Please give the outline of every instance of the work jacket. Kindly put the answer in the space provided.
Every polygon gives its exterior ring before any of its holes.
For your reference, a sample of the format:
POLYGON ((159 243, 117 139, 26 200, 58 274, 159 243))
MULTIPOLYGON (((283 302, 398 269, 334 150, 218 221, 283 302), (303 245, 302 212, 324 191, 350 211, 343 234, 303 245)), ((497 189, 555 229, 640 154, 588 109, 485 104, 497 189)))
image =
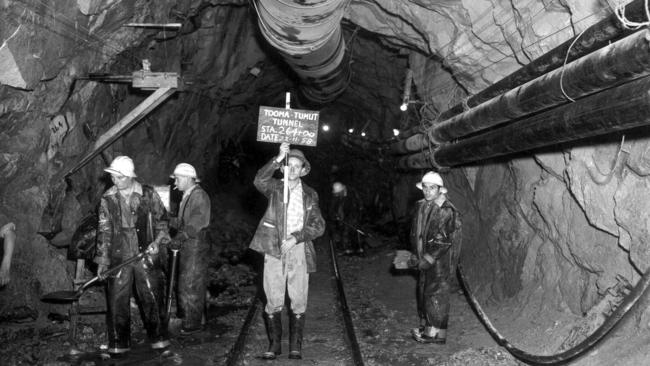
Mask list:
POLYGON ((210 213, 211 205, 209 195, 201 187, 197 185, 192 190, 184 201, 179 207, 178 219, 172 220, 173 226, 179 231, 176 237, 182 240, 197 240, 202 243, 207 242, 204 233, 210 222, 210 213))
MULTIPOLYGON (((249 248, 263 254, 267 254, 277 258, 281 258, 281 237, 284 230, 283 187, 283 180, 273 178, 273 174, 281 165, 274 158, 258 171, 254 181, 255 187, 268 198, 268 205, 265 213, 259 223, 249 248)), ((307 272, 316 272, 315 250, 312 240, 321 236, 325 229, 325 223, 318 204, 319 201, 317 191, 302 183, 304 212, 303 217, 303 229, 287 234, 295 237, 297 243, 304 243, 307 268, 307 272)))
MULTIPOLYGON (((125 251, 132 251, 134 246, 140 252, 144 251, 153 240, 158 236, 161 231, 168 232, 168 219, 166 211, 160 198, 153 188, 136 182, 136 186, 132 194, 130 207, 121 207, 118 190, 114 185, 102 195, 99 211, 99 218, 97 244, 97 251, 94 261, 99 264, 114 266, 123 262, 125 251), (137 234, 137 243, 128 242, 129 235, 125 234, 122 225, 122 211, 132 209, 135 220, 134 230, 137 234), (147 224, 149 215, 151 213, 151 225, 147 224)), ((155 261, 156 257, 151 259, 155 261)))
POLYGON ((429 210, 422 210, 423 206, 427 204, 427 200, 423 199, 417 202, 416 206, 416 210, 413 216, 411 232, 411 242, 414 254, 415 252, 419 259, 425 258, 430 264, 427 269, 433 267, 435 268, 437 272, 448 274, 450 269, 453 265, 450 261, 454 259, 450 250, 453 244, 460 244, 455 242, 455 234, 460 225, 459 216, 454 206, 446 199, 440 207, 434 202, 430 202, 430 206, 429 210), (425 215, 426 217, 419 218, 421 215, 425 215))

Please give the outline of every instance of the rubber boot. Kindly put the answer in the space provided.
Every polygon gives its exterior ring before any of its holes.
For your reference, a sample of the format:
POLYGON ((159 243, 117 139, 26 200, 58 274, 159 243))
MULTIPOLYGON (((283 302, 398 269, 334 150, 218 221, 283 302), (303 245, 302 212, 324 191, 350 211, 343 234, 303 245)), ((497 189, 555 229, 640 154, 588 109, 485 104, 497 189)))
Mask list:
POLYGON ((281 354, 281 345, 282 329, 281 312, 275 312, 277 313, 270 314, 264 313, 264 315, 267 331, 269 341, 269 345, 268 349, 262 356, 263 359, 271 360, 276 359, 276 356, 281 354))
POLYGON ((288 358, 291 359, 302 359, 302 355, 301 351, 302 347, 303 332, 305 319, 305 313, 301 314, 292 314, 290 320, 290 352, 288 358))

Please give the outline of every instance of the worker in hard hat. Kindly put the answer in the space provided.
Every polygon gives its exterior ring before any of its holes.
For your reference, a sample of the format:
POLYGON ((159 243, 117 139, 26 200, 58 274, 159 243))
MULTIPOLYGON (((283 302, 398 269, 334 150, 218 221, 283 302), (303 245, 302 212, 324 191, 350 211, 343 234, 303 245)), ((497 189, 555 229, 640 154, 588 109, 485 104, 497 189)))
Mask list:
POLYGON ((318 193, 300 179, 310 172, 311 165, 301 150, 290 149, 287 142, 280 144, 279 153, 258 171, 255 177, 254 184, 258 191, 268 198, 268 205, 264 215, 260 221, 250 245, 251 249, 264 255, 263 287, 267 302, 263 313, 269 340, 269 348, 261 356, 265 359, 275 359, 281 352, 282 325, 281 314, 285 306, 285 294, 289 297, 291 310, 289 318, 289 359, 302 359, 302 345, 309 286, 309 275, 316 270, 316 253, 313 241, 325 232, 325 222, 320 211, 318 193), (288 182, 288 200, 284 219, 284 185, 282 181, 273 177, 274 172, 282 167, 288 182), (287 158, 287 165, 283 168, 282 161, 287 158))
POLYGON ((412 330, 412 334, 415 340, 422 343, 444 344, 446 342, 451 289, 450 283, 452 260, 456 260, 454 251, 459 245, 457 235, 460 229, 460 218, 456 209, 446 197, 447 190, 444 186, 442 178, 438 173, 430 171, 426 173, 416 186, 423 191, 424 198, 418 201, 412 223, 411 238, 414 253, 409 263, 411 267, 419 271, 417 298, 421 326, 412 330))
POLYGON ((329 218, 331 222, 331 231, 334 243, 343 255, 363 255, 364 251, 362 241, 358 230, 361 217, 362 204, 358 194, 352 189, 340 182, 334 182, 332 185, 332 197, 329 208, 329 218))
POLYGON ((206 291, 208 280, 208 258, 210 247, 206 234, 210 219, 211 202, 207 192, 198 184, 200 180, 194 167, 187 163, 180 163, 175 168, 171 176, 174 180, 175 189, 184 193, 179 206, 178 218, 172 221, 172 226, 177 232, 171 243, 179 248, 178 307, 178 314, 183 322, 180 335, 189 335, 202 330, 202 319, 205 312, 206 291))
POLYGON ((169 239, 167 214, 161 199, 154 189, 135 180, 136 176, 132 159, 126 156, 118 156, 111 163, 109 167, 104 170, 110 174, 114 185, 103 194, 100 201, 97 243, 97 252, 94 260, 98 265, 98 275, 132 257, 146 250, 147 254, 143 259, 123 267, 118 273, 107 278, 107 320, 108 354, 119 355, 129 352, 131 346, 130 327, 130 299, 134 287, 142 313, 143 322, 153 349, 164 350, 170 345, 165 318, 165 280, 159 246, 169 239))

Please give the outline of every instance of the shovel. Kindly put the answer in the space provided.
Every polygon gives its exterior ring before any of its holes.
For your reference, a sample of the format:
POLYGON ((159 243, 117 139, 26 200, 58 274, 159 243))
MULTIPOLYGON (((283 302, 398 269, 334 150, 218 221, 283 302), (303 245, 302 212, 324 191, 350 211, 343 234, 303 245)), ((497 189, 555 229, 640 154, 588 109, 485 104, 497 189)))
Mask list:
POLYGON ((172 299, 174 288, 174 282, 176 274, 176 269, 177 265, 179 248, 175 247, 171 247, 172 254, 172 258, 171 271, 169 281, 168 296, 166 306, 165 324, 168 324, 171 316, 172 299))
POLYGON ((103 280, 110 275, 118 271, 125 266, 135 262, 141 259, 145 256, 146 252, 142 252, 137 255, 126 260, 120 264, 106 270, 100 275, 94 277, 83 284, 80 288, 75 291, 58 291, 46 294, 41 299, 41 301, 48 302, 73 302, 78 300, 86 289, 96 282, 103 280))

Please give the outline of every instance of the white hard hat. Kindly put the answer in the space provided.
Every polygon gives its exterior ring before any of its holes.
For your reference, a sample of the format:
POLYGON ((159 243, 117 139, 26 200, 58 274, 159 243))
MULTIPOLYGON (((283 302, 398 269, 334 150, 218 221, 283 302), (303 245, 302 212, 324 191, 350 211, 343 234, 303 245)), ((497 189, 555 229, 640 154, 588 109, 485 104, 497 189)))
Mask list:
POLYGON ((332 192, 333 194, 337 194, 342 192, 346 189, 345 185, 339 182, 334 182, 332 188, 332 192))
POLYGON ((440 187, 444 186, 442 178, 438 173, 432 171, 428 171, 422 178, 421 182, 418 182, 416 185, 417 188, 422 189, 422 187, 423 183, 432 184, 434 184, 440 187))
POLYGON ((112 175, 120 175, 128 177, 137 177, 134 171, 134 165, 132 159, 127 156, 117 156, 111 163, 109 167, 103 170, 107 172, 112 175))
POLYGON ((194 178, 196 182, 199 182, 195 168, 191 165, 187 163, 181 163, 176 166, 172 175, 170 175, 170 178, 176 178, 177 176, 181 176, 185 177, 194 178))

